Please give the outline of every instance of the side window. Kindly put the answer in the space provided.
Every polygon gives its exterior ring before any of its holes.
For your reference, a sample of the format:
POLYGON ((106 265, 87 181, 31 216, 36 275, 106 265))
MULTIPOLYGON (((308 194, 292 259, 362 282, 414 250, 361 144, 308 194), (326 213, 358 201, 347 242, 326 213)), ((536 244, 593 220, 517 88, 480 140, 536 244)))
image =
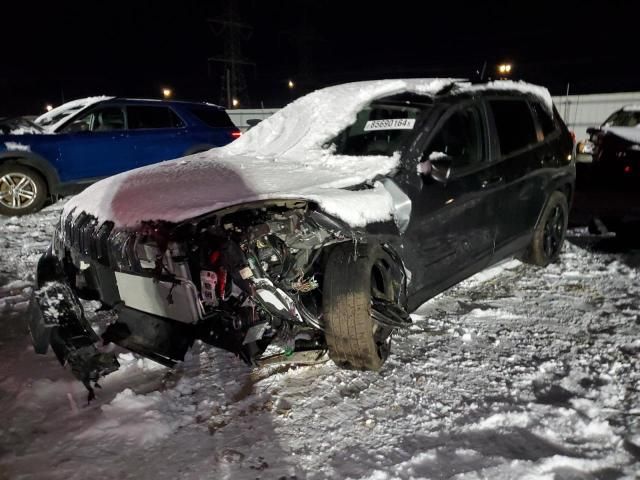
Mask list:
POLYGON ((537 102, 533 102, 531 105, 535 115, 542 130, 543 135, 545 138, 552 134, 552 133, 556 131, 556 125, 549 112, 537 102))
POLYGON ((234 128, 235 126, 229 117, 229 115, 222 109, 218 109, 210 107, 195 107, 190 110, 197 118, 210 127, 221 128, 234 128))
POLYGON ((121 107, 114 106, 110 106, 97 109, 73 121, 63 129, 63 133, 69 133, 85 131, 111 131, 124 129, 125 123, 124 114, 121 107))
POLYGON ((498 135, 500 148, 502 155, 508 155, 516 151, 524 148, 537 142, 537 137, 532 115, 528 104, 522 100, 493 100, 489 101, 498 135))
POLYGON ((446 159, 451 162, 452 169, 465 167, 482 160, 482 135, 480 116, 475 108, 464 108, 454 112, 444 123, 431 141, 422 159, 434 161, 446 159))
POLYGON ((136 105, 127 107, 128 125, 128 129, 148 129, 177 128, 183 126, 183 122, 180 119, 169 107, 136 105))

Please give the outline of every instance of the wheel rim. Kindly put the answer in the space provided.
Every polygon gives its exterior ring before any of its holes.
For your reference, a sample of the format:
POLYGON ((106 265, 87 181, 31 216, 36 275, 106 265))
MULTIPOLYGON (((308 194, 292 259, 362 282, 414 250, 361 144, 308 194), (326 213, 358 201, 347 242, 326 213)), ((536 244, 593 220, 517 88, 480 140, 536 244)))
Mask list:
POLYGON ((8 173, 0 178, 0 204, 11 209, 22 209, 31 205, 35 200, 38 193, 38 189, 36 184, 32 178, 27 175, 20 173, 8 173))
POLYGON ((560 205, 556 205, 548 219, 545 225, 543 240, 543 249, 548 259, 554 258, 559 252, 562 244, 564 225, 564 217, 562 208, 560 205))
MULTIPOLYGON (((371 273, 371 294, 372 298, 391 300, 391 294, 388 290, 390 287, 390 283, 387 277, 388 273, 382 262, 376 262, 371 273), (376 281, 376 276, 379 281, 376 281)), ((374 322, 373 331, 374 342, 376 343, 378 356, 384 361, 388 356, 390 352, 391 335, 392 329, 383 328, 379 326, 374 322)))

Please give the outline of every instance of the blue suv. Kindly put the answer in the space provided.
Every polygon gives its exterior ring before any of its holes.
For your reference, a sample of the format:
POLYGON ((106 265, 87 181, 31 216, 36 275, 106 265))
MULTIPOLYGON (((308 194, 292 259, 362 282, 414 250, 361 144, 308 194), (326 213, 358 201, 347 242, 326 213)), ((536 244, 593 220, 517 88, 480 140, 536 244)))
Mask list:
POLYGON ((0 214, 21 215, 39 210, 49 198, 77 192, 99 179, 142 166, 207 150, 214 147, 225 145, 241 135, 223 108, 212 104, 174 101, 95 97, 68 103, 40 117, 33 124, 24 120, 14 122, 4 121, 0 127, 0 214))

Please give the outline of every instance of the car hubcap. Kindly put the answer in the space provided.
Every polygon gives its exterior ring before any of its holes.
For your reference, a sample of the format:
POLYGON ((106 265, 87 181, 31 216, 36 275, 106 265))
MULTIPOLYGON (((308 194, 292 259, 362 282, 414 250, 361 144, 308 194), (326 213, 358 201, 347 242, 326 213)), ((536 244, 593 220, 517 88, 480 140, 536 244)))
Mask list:
POLYGON ((30 206, 35 200, 37 193, 37 187, 33 179, 26 175, 21 173, 8 173, 0 178, 0 204, 6 207, 14 209, 21 209, 30 206))
POLYGON ((552 259, 557 255, 560 249, 562 241, 564 226, 564 215, 561 206, 557 205, 553 210, 545 226, 544 233, 544 251, 547 258, 552 259))

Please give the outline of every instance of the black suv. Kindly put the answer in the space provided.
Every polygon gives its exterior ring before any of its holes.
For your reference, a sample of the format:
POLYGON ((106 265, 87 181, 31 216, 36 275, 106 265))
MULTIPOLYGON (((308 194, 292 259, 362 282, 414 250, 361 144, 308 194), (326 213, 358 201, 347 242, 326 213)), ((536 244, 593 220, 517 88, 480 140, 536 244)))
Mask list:
POLYGON ((90 382, 118 367, 114 357, 95 348, 98 338, 89 325, 77 297, 98 300, 118 315, 102 335, 102 341, 115 343, 170 366, 182 358, 195 339, 232 351, 252 366, 281 361, 314 362, 327 354, 339 366, 358 369, 379 369, 389 354, 391 335, 411 323, 408 313, 436 294, 488 266, 512 255, 542 267, 557 258, 563 243, 575 177, 573 141, 544 88, 510 81, 479 85, 449 80, 418 79, 352 83, 320 90, 295 101, 226 147, 130 172, 99 182, 67 203, 51 247, 39 262, 30 325, 36 351, 44 354, 50 343, 61 362, 72 364, 72 371, 91 390, 90 382))
POLYGON ((587 145, 592 151, 592 163, 577 163, 577 190, 570 220, 573 225, 588 225, 592 233, 603 233, 608 230, 614 231, 619 235, 630 234, 634 235, 640 220, 640 192, 637 185, 640 180, 640 105, 629 105, 611 114, 600 127, 589 128, 590 139, 587 145))

